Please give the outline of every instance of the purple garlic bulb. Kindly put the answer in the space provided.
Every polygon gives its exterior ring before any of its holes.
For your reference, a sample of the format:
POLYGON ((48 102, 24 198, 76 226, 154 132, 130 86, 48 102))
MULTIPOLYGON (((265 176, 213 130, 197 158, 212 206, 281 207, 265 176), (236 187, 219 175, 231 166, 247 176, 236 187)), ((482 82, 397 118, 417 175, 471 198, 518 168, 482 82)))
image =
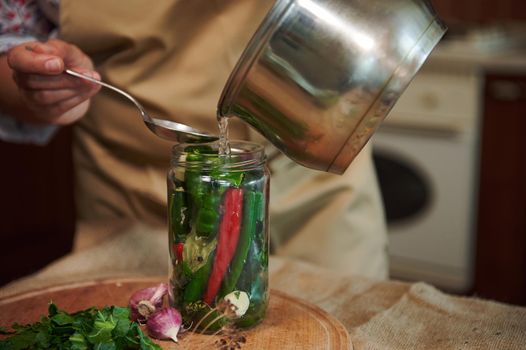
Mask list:
POLYGON ((168 292, 168 285, 165 283, 160 283, 159 286, 142 289, 135 292, 129 299, 129 307, 131 311, 131 317, 132 321, 145 322, 149 316, 162 307, 163 303, 163 298, 168 292))
POLYGON ((178 342, 177 336, 182 324, 182 318, 180 313, 177 309, 170 307, 166 307, 168 308, 163 308, 151 314, 147 321, 147 325, 148 333, 151 337, 158 339, 171 339, 175 342, 178 342))

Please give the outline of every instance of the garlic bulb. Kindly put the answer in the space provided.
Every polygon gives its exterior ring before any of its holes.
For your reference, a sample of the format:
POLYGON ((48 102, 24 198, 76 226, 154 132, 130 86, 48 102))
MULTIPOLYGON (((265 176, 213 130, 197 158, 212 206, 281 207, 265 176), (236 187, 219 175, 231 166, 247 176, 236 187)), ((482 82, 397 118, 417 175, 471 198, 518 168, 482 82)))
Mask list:
POLYGON ((178 342, 177 336, 181 326, 182 322, 182 318, 180 313, 177 309, 170 307, 165 308, 161 309, 150 315, 147 322, 148 334, 153 337, 157 339, 171 339, 176 342, 178 342))
POLYGON ((233 291, 225 296, 224 299, 226 301, 232 306, 233 306, 232 310, 235 314, 236 317, 240 317, 244 315, 248 309, 249 305, 250 305, 250 301, 249 297, 247 293, 242 291, 233 291))
POLYGON ((162 306, 163 302, 163 298, 168 292, 168 287, 167 283, 160 283, 159 286, 142 289, 135 292, 129 299, 129 307, 131 311, 131 320, 136 321, 143 322, 147 320, 149 316, 162 306))

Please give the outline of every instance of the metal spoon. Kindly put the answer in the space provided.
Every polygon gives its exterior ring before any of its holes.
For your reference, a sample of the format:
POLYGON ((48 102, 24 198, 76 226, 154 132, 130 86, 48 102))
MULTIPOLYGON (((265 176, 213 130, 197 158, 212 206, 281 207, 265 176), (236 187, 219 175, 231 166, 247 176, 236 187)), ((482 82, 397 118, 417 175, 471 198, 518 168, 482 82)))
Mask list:
POLYGON ((139 110, 144 122, 149 129, 158 136, 165 139, 181 143, 194 142, 205 142, 217 140, 219 137, 198 130, 183 124, 167 120, 154 118, 150 117, 142 105, 132 96, 126 92, 114 86, 69 69, 65 69, 65 73, 103 86, 123 95, 133 102, 134 104, 139 110))

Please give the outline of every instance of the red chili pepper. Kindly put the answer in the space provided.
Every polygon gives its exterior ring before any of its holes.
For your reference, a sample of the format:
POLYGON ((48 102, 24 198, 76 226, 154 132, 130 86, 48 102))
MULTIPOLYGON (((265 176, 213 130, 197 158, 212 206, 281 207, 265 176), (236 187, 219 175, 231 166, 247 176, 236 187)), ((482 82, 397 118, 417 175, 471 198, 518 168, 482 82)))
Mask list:
POLYGON ((218 241, 212 269, 205 294, 204 293, 203 299, 207 304, 211 304, 215 298, 219 290, 222 281, 225 275, 227 269, 235 253, 239 237, 242 215, 243 190, 236 188, 230 188, 225 192, 223 205, 224 211, 219 227, 218 241))
POLYGON ((176 261, 177 261, 181 262, 183 259, 183 255, 184 243, 175 243, 177 244, 173 244, 172 248, 174 253, 176 257, 176 261))

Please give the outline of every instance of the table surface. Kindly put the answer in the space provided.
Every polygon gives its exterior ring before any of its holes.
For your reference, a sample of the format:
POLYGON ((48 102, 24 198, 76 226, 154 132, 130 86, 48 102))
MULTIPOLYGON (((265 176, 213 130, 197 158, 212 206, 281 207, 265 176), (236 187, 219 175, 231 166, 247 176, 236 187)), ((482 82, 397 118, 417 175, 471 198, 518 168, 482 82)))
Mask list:
MULTIPOLYGON (((352 350, 352 345, 347 331, 341 323, 329 314, 315 306, 299 299, 271 289, 269 305, 265 318, 258 326, 245 330, 219 332, 213 335, 200 334, 199 332, 185 332, 179 335, 178 347, 185 349, 203 349, 220 348, 221 341, 231 345, 239 344, 244 349, 309 350, 352 350), (236 342, 243 337, 242 343, 236 342)), ((61 309, 70 312, 74 312, 92 307, 104 307, 110 305, 125 306, 134 291, 156 285, 167 279, 163 276, 155 277, 95 280, 55 286, 14 295, 0 300, 0 326, 7 326, 16 323, 24 324, 36 322, 47 313, 48 304, 51 300, 61 309)), ((171 341, 155 341, 164 349, 173 349, 175 344, 171 341)))
MULTIPOLYGON (((526 308, 472 298, 459 297, 446 294, 425 283, 405 283, 397 281, 377 281, 357 276, 348 276, 284 257, 271 257, 269 270, 271 288, 303 300, 319 307, 340 321, 349 332, 354 349, 403 349, 414 348, 437 349, 523 349, 526 342, 526 308)), ((138 229, 120 235, 105 242, 76 252, 54 263, 42 271, 0 289, 0 298, 38 288, 65 283, 76 282, 103 278, 157 276, 166 272, 167 256, 151 252, 165 252, 165 235, 163 229, 157 234, 138 229), (134 252, 128 256, 127 252, 134 252)))

